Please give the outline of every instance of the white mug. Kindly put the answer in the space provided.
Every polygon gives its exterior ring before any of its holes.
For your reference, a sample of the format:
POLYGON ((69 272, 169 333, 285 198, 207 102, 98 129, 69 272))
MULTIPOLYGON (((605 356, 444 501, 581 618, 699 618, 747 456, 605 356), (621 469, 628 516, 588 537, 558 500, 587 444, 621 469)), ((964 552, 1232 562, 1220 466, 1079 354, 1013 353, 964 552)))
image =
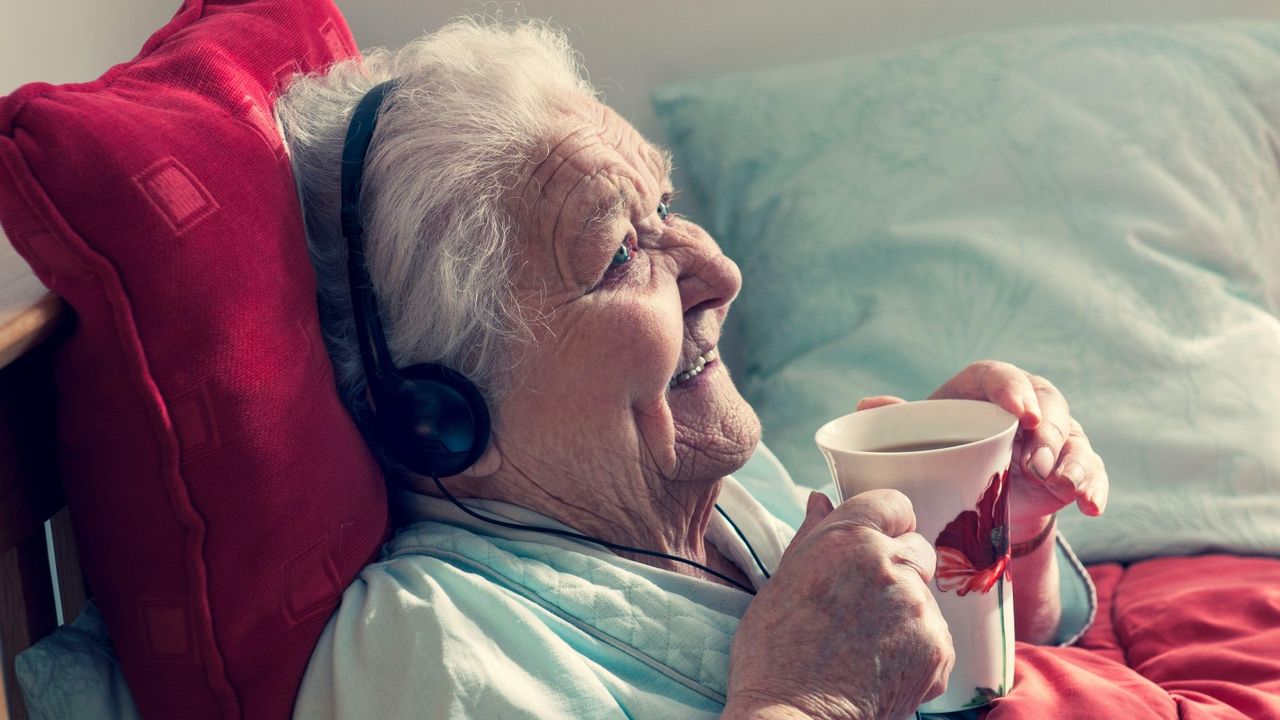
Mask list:
POLYGON ((1009 577, 1008 474, 1017 418, 992 403, 969 400, 931 400, 872 408, 838 418, 820 428, 815 437, 835 480, 842 502, 866 490, 885 488, 898 489, 911 500, 917 519, 917 531, 933 544, 938 555, 937 572, 929 585, 954 640, 956 659, 945 693, 919 708, 922 713, 942 713, 982 706, 1012 690, 1014 655, 1013 599, 1009 577))

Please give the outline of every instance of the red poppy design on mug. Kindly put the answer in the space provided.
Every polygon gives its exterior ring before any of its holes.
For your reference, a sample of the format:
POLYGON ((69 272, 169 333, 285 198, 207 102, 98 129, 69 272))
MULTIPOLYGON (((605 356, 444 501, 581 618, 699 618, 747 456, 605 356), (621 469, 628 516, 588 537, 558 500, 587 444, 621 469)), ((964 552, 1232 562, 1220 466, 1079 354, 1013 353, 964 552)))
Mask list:
POLYGON ((935 543, 937 558, 936 585, 943 592, 954 590, 960 597, 972 592, 987 593, 1002 575, 1009 578, 1010 550, 1008 535, 1008 504, 1007 497, 1009 468, 993 475, 975 510, 964 510, 942 530, 935 543))

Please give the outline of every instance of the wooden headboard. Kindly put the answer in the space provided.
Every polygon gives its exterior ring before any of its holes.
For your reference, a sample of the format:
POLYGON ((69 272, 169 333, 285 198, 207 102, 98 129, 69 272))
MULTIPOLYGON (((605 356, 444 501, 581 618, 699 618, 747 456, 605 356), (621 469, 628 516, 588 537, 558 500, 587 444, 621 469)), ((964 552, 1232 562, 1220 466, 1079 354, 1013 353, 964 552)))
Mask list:
POLYGON ((58 474, 54 422, 56 398, 52 377, 52 355, 69 321, 61 300, 43 287, 0 234, 0 658, 4 672, 0 678, 0 719, 26 720, 27 714, 14 677, 14 656, 57 627, 61 618, 73 621, 85 604, 86 592, 58 474))

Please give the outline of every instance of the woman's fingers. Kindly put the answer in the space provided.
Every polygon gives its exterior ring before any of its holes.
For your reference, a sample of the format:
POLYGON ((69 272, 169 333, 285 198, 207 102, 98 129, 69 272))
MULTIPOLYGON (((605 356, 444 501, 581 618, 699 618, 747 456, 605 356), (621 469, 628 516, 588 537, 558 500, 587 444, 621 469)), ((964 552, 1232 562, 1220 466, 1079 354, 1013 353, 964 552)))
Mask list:
POLYGON ((1070 433, 1047 484, 1051 491, 1067 503, 1075 501, 1085 515, 1096 516, 1104 513, 1109 495, 1109 479, 1102 460, 1092 448, 1079 423, 1072 420, 1070 433))
POLYGON ((793 538, 791 545, 797 545, 834 510, 833 506, 829 498, 824 494, 817 491, 811 491, 807 501, 806 514, 804 519, 793 538))
MULTIPOLYGON (((1075 501, 1086 515, 1099 515, 1104 511, 1109 494, 1109 482, 1102 461, 1092 449, 1080 425, 1071 416, 1067 400, 1048 379, 1025 372, 1012 364, 985 359, 968 366, 931 395, 929 399, 954 398, 985 400, 996 404, 1017 417, 1022 430, 1015 439, 1013 456, 1023 475, 1042 484, 1046 490, 1065 505, 1075 501)), ((857 410, 905 402, 900 398, 889 396, 874 396, 858 401, 857 410)))
POLYGON ((890 489, 876 489, 861 493, 843 503, 831 513, 829 520, 847 524, 871 528, 892 538, 916 531, 916 518, 913 507, 907 496, 899 491, 890 489))
POLYGON ((1029 430, 1036 428, 1043 418, 1037 394, 1027 373, 1011 364, 992 360, 985 360, 971 364, 933 393, 929 399, 952 398, 986 400, 996 404, 1018 417, 1022 428, 1029 430))
POLYGON ((866 397, 858 401, 855 411, 860 411, 868 409, 907 402, 905 399, 895 396, 883 395, 866 397))
POLYGON ((921 535, 915 532, 908 532, 894 539, 894 560, 899 563, 910 567, 916 571, 926 585, 933 579, 936 569, 936 552, 932 545, 921 535))
POLYGON ((1018 459, 1026 473, 1046 484, 1050 491, 1065 501, 1075 495, 1063 496, 1068 487, 1050 485, 1051 474, 1059 463, 1060 454, 1069 434, 1073 422, 1067 401, 1054 385, 1042 377, 1027 374, 1028 383, 1036 395, 1041 414, 1041 421, 1034 429, 1027 432, 1022 441, 1021 455, 1018 459))
POLYGON ((729 662, 728 707, 742 711, 725 715, 751 715, 751 702, 765 700, 773 707, 791 707, 815 717, 835 707, 841 709, 874 708, 878 717, 897 718, 911 716, 924 697, 934 697, 944 689, 955 655, 950 631, 925 583, 937 568, 926 539, 914 532, 914 515, 909 500, 898 491, 880 490, 858 494, 824 516, 826 501, 813 497, 805 525, 814 524, 813 530, 791 543, 770 580, 753 599, 736 630, 729 662), (825 640, 816 644, 802 640, 815 637, 825 640))

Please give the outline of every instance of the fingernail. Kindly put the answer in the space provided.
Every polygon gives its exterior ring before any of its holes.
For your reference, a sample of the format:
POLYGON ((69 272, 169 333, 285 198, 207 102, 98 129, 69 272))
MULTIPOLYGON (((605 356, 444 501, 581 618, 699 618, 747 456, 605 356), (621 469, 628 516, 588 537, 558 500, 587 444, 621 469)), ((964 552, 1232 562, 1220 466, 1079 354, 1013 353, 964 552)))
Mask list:
POLYGON ((1031 455, 1028 465, 1031 470, 1042 482, 1052 470, 1054 463, 1054 458, 1053 453, 1048 446, 1041 446, 1031 455))
POLYGON ((1074 488, 1079 488, 1084 476, 1083 468, 1077 462, 1072 462, 1063 468, 1060 474, 1064 477, 1069 480, 1074 488))
POLYGON ((806 514, 810 514, 827 510, 832 504, 826 495, 818 491, 811 491, 807 504, 806 510, 806 514))
POLYGON ((1024 429, 1033 430, 1040 424, 1041 420, 1038 410, 1032 408, 1030 402, 1024 400, 1023 405, 1023 414, 1021 418, 1021 425, 1024 429))
POLYGON ((1098 510, 1098 514, 1100 515, 1105 511, 1109 493, 1105 490, 1099 493, 1095 493, 1099 496, 1095 498, 1094 502, 1098 510))

